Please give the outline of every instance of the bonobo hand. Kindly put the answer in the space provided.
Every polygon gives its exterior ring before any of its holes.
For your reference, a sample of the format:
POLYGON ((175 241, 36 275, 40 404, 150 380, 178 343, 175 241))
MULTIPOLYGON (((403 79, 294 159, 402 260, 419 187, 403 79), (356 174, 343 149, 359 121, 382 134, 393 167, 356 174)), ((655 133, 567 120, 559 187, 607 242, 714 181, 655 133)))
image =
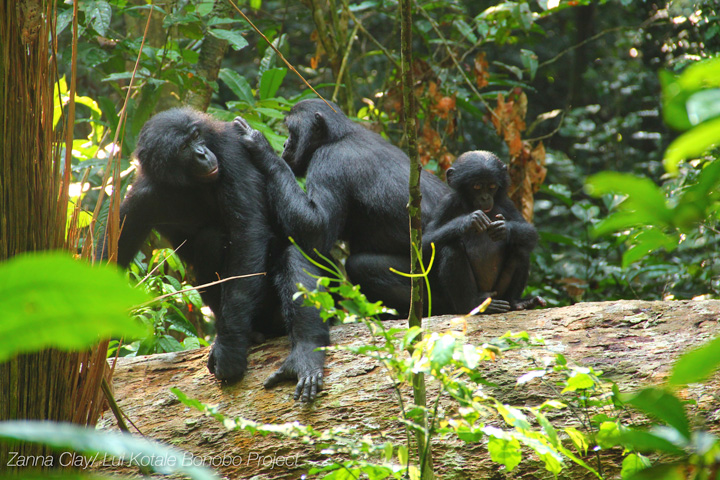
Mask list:
MULTIPOLYGON (((233 125, 240 137, 241 142, 247 149, 256 154, 265 151, 273 151, 273 150, 266 138, 261 132, 252 128, 242 117, 238 116, 233 121, 233 125)), ((251 155, 251 160, 255 161, 255 157, 251 155)))
POLYGON ((219 380, 226 381, 236 381, 242 379, 247 369, 247 351, 241 348, 225 345, 216 340, 213 345, 207 363, 208 370, 219 380))
POLYGON ((507 228, 504 216, 500 214, 495 216, 496 220, 491 223, 488 228, 488 233, 491 239, 495 241, 503 241, 507 239, 507 228))
POLYGON ((295 400, 299 399, 303 402, 309 402, 315 399, 318 393, 323 387, 323 373, 324 359, 325 355, 324 351, 313 351, 317 346, 300 344, 295 346, 289 356, 278 370, 269 377, 264 384, 264 388, 270 388, 286 380, 292 380, 296 379, 298 381, 294 395, 295 400))
POLYGON ((485 213, 481 210, 476 210, 467 216, 468 222, 466 230, 473 228, 479 233, 485 232, 490 226, 492 222, 485 213))

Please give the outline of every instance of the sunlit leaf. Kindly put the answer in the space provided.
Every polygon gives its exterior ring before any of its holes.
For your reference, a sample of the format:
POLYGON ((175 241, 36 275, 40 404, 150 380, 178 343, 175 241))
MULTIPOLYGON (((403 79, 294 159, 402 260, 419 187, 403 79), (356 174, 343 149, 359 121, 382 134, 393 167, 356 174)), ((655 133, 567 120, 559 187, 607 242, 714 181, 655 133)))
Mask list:
POLYGON ((714 372, 720 365, 720 336, 698 348, 684 354, 680 358, 676 363, 670 375, 669 382, 672 385, 681 385, 700 382, 704 380, 714 372))
POLYGON ((148 301, 149 297, 139 290, 131 288, 117 269, 111 266, 91 266, 85 262, 73 260, 68 253, 62 252, 22 254, 0 264, 0 311, 3 317, 0 323, 0 361, 5 360, 18 353, 29 352, 51 347, 66 350, 79 350, 90 347, 101 339, 116 336, 132 336, 144 334, 145 329, 128 315, 132 307, 148 301))
POLYGON ((690 439, 690 428, 688 419, 684 408, 680 400, 668 391, 658 388, 646 388, 635 394, 629 395, 625 401, 652 417, 661 421, 673 427, 687 439, 690 439))

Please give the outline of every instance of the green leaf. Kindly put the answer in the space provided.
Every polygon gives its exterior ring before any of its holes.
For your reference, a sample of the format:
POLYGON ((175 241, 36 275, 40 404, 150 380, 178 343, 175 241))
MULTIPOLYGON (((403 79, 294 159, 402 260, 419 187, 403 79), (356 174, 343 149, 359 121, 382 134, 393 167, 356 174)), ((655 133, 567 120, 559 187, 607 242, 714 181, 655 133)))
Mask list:
POLYGON ((627 478, 623 477, 623 480, 687 480, 686 472, 687 466, 684 462, 676 462, 678 463, 667 464, 663 464, 644 469, 627 478))
POLYGON ((548 439, 553 447, 558 447, 559 443, 557 432, 552 425, 543 414, 538 411, 533 410, 533 414, 534 413, 539 424, 543 429, 548 439))
MULTIPOLYGON (((589 194, 596 197, 611 193, 627 195, 627 198, 617 207, 624 212, 631 212, 635 216, 626 218, 626 225, 633 226, 627 220, 632 218, 636 225, 652 224, 657 226, 668 225, 672 223, 673 213, 666 203, 665 193, 650 178, 640 177, 628 174, 607 171, 592 175, 585 184, 589 194)), ((606 233, 599 225, 596 230, 606 233)))
POLYGON ((595 437, 595 439, 600 447, 606 449, 614 447, 620 440, 620 432, 617 423, 606 421, 601 424, 595 437))
POLYGON ((151 299, 141 291, 130 287, 125 279, 115 267, 103 266, 92 267, 87 263, 74 260, 65 252, 21 254, 0 264, 0 311, 3 317, 0 323, 0 361, 4 361, 19 353, 35 351, 50 347, 65 350, 80 350, 91 347, 101 339, 116 336, 135 336, 144 334, 146 330, 129 316, 129 309, 151 299))
POLYGON ((112 17, 112 8, 108 2, 100 0, 98 1, 94 1, 88 2, 86 7, 84 9, 86 20, 99 35, 105 36, 110 25, 112 17))
POLYGON ((455 346, 456 340, 451 334, 447 334, 442 336, 435 342, 430 356, 430 360, 434 368, 440 369, 446 365, 452 360, 455 346))
POLYGON ((619 441, 624 447, 642 452, 663 453, 667 453, 678 456, 682 456, 684 452, 667 439, 656 435, 650 432, 641 430, 626 430, 618 437, 619 441))
POLYGON ((666 391, 659 388, 646 388, 638 393, 629 397, 626 402, 636 407, 648 415, 664 422, 674 428, 687 439, 690 439, 690 428, 684 407, 678 398, 666 391))
POLYGON ((260 81, 259 92, 260 99, 263 100, 274 97, 282 83, 283 80, 288 70, 284 68, 273 68, 267 70, 263 73, 260 81))
POLYGON ((403 445, 399 445, 397 451, 398 460, 401 466, 402 465, 406 465, 408 461, 409 456, 408 455, 408 450, 407 446, 403 445))
POLYGON ((720 365, 720 336, 713 340, 693 350, 682 355, 673 368, 669 380, 669 384, 674 385, 682 385, 701 382, 713 373, 720 365))
POLYGON ((561 393, 565 393, 571 391, 582 390, 592 388, 595 384, 595 383, 591 376, 585 373, 577 373, 566 381, 566 386, 561 393))
MULTIPOLYGON (((94 429, 80 427, 75 425, 42 421, 0 421, 0 438, 42 444, 57 448, 68 448, 74 451, 87 454, 89 459, 95 458, 99 465, 105 457, 97 452, 105 453, 113 457, 128 459, 135 458, 141 463, 162 474, 182 474, 198 480, 209 480, 218 478, 208 469, 188 464, 188 453, 173 449, 140 437, 136 437, 129 434, 101 432, 94 429)), ((106 461, 110 461, 109 456, 106 461)))
POLYGON ((630 477, 640 471, 651 466, 650 460, 646 457, 640 454, 631 453, 631 454, 624 458, 622 463, 621 478, 626 479, 630 477))
POLYGON ((664 162, 665 167, 668 172, 675 173, 678 169, 677 165, 683 160, 698 157, 710 149, 720 145, 720 118, 716 118, 697 126, 686 132, 677 138, 670 144, 665 153, 664 162))
POLYGON ((512 471, 520 462, 522 458, 519 441, 513 438, 508 440, 501 438, 491 438, 488 444, 488 449, 492 460, 505 466, 508 471, 512 471))
POLYGON ((680 240, 676 234, 668 234, 652 226, 650 226, 635 235, 632 239, 633 245, 623 254, 622 263, 622 268, 628 268, 632 263, 640 260, 650 253, 664 248, 668 253, 676 248, 680 240))
POLYGON ((247 40, 238 32, 234 30, 228 30, 217 28, 209 28, 209 33, 213 36, 219 39, 227 41, 234 50, 238 51, 242 49, 248 45, 247 40))
POLYGON ((573 427, 569 427, 564 429, 570 438, 577 451, 583 456, 587 454, 588 446, 588 442, 584 434, 580 431, 573 427))

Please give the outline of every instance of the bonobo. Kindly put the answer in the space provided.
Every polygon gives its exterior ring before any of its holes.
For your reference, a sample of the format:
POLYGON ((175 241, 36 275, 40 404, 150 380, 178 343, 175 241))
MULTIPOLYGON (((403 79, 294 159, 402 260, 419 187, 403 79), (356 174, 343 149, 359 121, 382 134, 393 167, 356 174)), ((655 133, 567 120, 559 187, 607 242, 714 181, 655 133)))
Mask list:
POLYGON ((506 165, 492 153, 483 151, 470 151, 460 156, 446 172, 447 183, 453 190, 443 199, 428 227, 427 240, 435 242, 437 250, 437 269, 436 276, 441 292, 440 313, 468 313, 490 296, 493 300, 485 313, 494 313, 526 309, 546 304, 541 297, 521 298, 528 280, 531 252, 538 240, 536 229, 525 220, 509 198, 507 193, 509 178, 506 165))
MULTIPOLYGON (((225 277, 267 273, 228 281, 200 292, 204 301, 215 313, 217 335, 208 360, 208 369, 220 380, 238 380, 247 371, 247 355, 253 332, 273 337, 282 334, 286 326, 293 342, 293 349, 281 372, 284 377, 293 375, 299 380, 296 395, 308 400, 314 398, 321 383, 324 354, 312 350, 329 342, 328 330, 314 309, 300 308, 292 300, 296 282, 311 268, 291 250, 285 236, 277 236, 268 209, 264 177, 249 160, 250 153, 243 147, 231 123, 217 121, 206 115, 188 108, 169 110, 155 115, 142 128, 135 153, 140 165, 138 176, 120 207, 120 232, 117 263, 124 267, 130 263, 153 228, 170 241, 181 257, 195 268, 198 283, 208 283, 225 277)), ((103 233, 96 254, 96 258, 107 258, 107 239, 103 233)))
MULTIPOLYGON (((389 271, 390 266, 408 272, 410 248, 407 205, 410 164, 406 155, 379 135, 353 122, 342 113, 337 105, 316 99, 300 101, 291 110, 285 120, 289 134, 281 159, 274 152, 263 135, 238 117, 235 122, 253 161, 267 175, 271 206, 286 234, 293 236, 308 253, 315 249, 326 255, 337 239, 345 240, 350 250, 346 268, 351 280, 361 286, 366 296, 372 300, 382 300, 386 305, 406 312, 410 301, 408 280, 389 271), (297 184, 295 175, 306 176, 306 193, 297 184)), ((421 174, 422 212, 429 212, 450 189, 428 171, 421 174)), ((424 224, 429 218, 424 214, 424 224)))

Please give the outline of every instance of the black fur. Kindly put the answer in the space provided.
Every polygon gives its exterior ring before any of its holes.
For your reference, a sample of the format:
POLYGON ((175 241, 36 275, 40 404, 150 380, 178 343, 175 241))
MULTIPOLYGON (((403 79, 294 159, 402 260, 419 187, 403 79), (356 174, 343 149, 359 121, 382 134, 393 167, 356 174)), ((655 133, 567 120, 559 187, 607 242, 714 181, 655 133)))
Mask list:
MULTIPOLYGON (((260 168, 268 175, 268 188, 271 193, 271 207, 287 234, 293 236, 306 251, 316 249, 327 255, 338 238, 346 241, 351 251, 345 265, 350 279, 361 286, 369 300, 382 300, 386 305, 405 312, 409 305, 409 281, 389 271, 390 266, 408 272, 410 250, 408 213, 407 208, 410 165, 406 155, 379 135, 353 122, 342 113, 336 104, 331 107, 322 100, 314 99, 298 102, 286 117, 289 136, 281 159, 277 157, 261 133, 252 129, 239 117, 235 121, 247 147, 254 152, 260 168), (297 184, 295 175, 306 176, 306 193, 297 184)), ((449 190, 445 184, 431 174, 423 172, 421 179, 424 212, 430 211, 449 190)))

